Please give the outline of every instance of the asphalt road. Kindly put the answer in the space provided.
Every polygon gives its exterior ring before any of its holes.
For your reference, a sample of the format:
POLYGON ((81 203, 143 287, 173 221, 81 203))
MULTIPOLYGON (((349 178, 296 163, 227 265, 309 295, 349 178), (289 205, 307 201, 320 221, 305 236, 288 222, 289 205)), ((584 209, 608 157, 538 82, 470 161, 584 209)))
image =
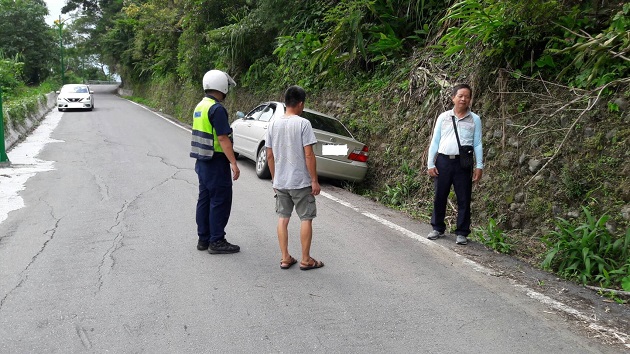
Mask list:
MULTIPOLYGON (((240 159, 241 178, 234 183, 234 205, 228 229, 228 240, 241 246, 242 252, 232 255, 213 255, 196 250, 195 204, 198 193, 193 160, 188 157, 190 133, 150 111, 97 87, 94 112, 51 112, 46 119, 52 132, 34 164, 49 166, 31 174, 19 194, 24 206, 14 209, 0 224, 0 353, 200 353, 204 352, 241 353, 317 352, 322 353, 615 353, 621 348, 602 344, 546 305, 526 295, 504 279, 490 276, 450 250, 413 237, 426 235, 430 227, 336 187, 324 185, 314 226, 313 256, 325 262, 325 267, 314 271, 280 270, 273 192, 269 181, 256 178, 253 163, 240 159)), ((299 257, 298 222, 293 219, 290 225, 290 251, 299 257)), ((16 163, 0 184, 16 177, 16 170, 29 168, 28 163, 16 163)))

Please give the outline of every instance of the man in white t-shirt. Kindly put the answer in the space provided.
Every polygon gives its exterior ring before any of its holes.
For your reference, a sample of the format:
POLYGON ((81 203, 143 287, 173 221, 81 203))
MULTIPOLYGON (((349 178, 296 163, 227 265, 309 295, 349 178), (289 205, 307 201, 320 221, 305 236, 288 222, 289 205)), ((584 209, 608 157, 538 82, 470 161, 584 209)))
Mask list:
POLYGON ((305 270, 320 268, 324 266, 322 262, 316 260, 310 256, 310 250, 312 238, 312 221, 316 216, 316 207, 315 196, 321 192, 316 171, 316 162, 313 146, 317 141, 310 122, 306 119, 299 116, 303 112, 306 95, 304 89, 298 86, 290 86, 285 93, 286 114, 280 118, 273 121, 268 128, 266 138, 267 157, 269 169, 271 173, 273 187, 276 194, 276 212, 279 217, 277 229, 279 243, 282 256, 280 265, 281 269, 288 269, 298 261, 289 254, 288 247, 288 225, 294 207, 301 221, 300 228, 300 236, 302 248, 302 255, 300 263, 300 269, 305 270))

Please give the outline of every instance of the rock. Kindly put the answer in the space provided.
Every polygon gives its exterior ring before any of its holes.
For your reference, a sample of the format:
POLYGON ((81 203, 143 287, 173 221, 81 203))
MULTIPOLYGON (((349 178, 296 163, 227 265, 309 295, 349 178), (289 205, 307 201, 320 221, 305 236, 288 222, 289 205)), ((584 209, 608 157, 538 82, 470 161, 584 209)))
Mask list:
POLYGON ((508 143, 509 145, 517 148, 519 145, 519 141, 516 139, 512 137, 511 137, 508 139, 508 143))
POLYGON ((606 139, 610 141, 611 140, 617 135, 617 129, 612 129, 605 135, 606 139))
POLYGON ((525 163, 527 156, 525 152, 523 152, 519 158, 518 163, 519 165, 523 165, 525 163))
POLYGON ((626 111, 628 108, 628 102, 625 98, 621 97, 619 97, 613 101, 613 104, 617 105, 621 111, 626 111))
POLYGON ((519 217, 517 216, 516 216, 510 220, 510 227, 513 229, 520 229, 521 227, 521 221, 519 217))
POLYGON ((489 159, 493 159, 496 155, 496 149, 494 147, 490 147, 486 153, 484 157, 485 158, 489 159))
POLYGON ((542 166, 542 161, 541 161, 537 159, 530 159, 528 163, 529 171, 533 173, 537 172, 542 166))
POLYGON ((508 152, 502 155, 499 163, 501 167, 506 167, 506 168, 514 165, 515 159, 514 153, 510 152, 508 152))
POLYGON ((584 132, 583 134, 585 138, 589 138, 594 136, 595 134, 595 130, 591 127, 586 127, 584 128, 584 132))
POLYGON ((568 219, 575 219, 579 217, 579 212, 575 211, 568 211, 566 215, 568 219))
POLYGON ((609 233, 613 235, 616 233, 617 229, 617 228, 614 222, 609 220, 610 221, 607 221, 605 226, 609 233))
POLYGON ((554 217, 558 217, 563 214, 562 213, 563 211, 561 206, 557 205, 553 205, 552 208, 552 213, 554 217))
POLYGON ((514 201, 518 203, 523 203, 525 199, 525 194, 522 192, 518 192, 514 197, 514 201))
POLYGON ((503 135, 503 134, 502 130, 496 129, 498 130, 495 130, 493 134, 493 138, 498 139, 502 137, 503 135))
POLYGON ((630 205, 625 205, 621 210, 621 216, 622 216, 624 220, 629 221, 630 219, 630 205))

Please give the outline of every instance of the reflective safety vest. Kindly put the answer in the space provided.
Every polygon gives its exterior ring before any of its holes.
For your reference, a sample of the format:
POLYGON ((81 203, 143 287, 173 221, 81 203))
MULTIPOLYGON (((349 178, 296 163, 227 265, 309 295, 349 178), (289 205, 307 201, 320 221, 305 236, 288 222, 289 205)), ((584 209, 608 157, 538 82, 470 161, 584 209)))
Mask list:
POLYGON ((223 152, 222 148, 217 138, 215 129, 210 122, 208 113, 211 108, 217 104, 217 101, 206 96, 196 107, 194 111, 193 118, 191 150, 190 157, 196 158, 202 160, 208 160, 212 159, 214 152, 223 152))

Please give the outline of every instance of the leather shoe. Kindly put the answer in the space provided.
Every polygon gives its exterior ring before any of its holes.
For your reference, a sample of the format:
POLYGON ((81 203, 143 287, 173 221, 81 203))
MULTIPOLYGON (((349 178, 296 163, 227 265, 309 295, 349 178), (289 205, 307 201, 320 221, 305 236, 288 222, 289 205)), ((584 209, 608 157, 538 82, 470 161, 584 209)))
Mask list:
POLYGON ((197 250, 203 251, 208 249, 209 247, 209 242, 205 241, 198 241, 197 248, 197 250))
POLYGON ((219 241, 215 242, 209 244, 208 252, 211 254, 227 254, 236 253, 240 251, 240 247, 236 245, 231 244, 224 239, 219 241))

